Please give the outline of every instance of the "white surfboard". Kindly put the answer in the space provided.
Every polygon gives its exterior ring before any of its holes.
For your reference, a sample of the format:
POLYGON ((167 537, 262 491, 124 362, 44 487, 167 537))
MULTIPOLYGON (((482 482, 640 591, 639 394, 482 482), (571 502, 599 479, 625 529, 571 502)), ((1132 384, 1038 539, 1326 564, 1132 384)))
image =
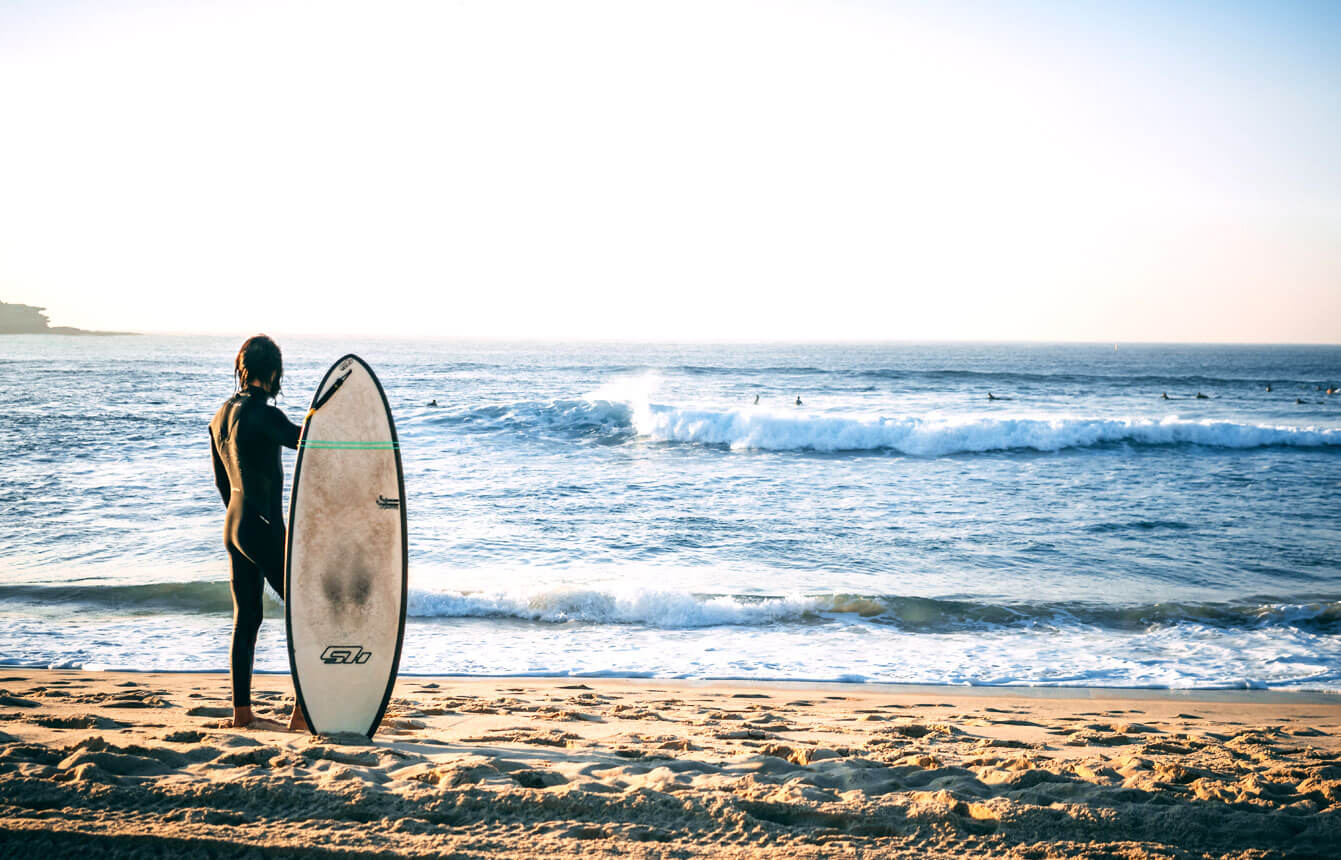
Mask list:
POLYGON ((333 365, 318 387, 300 441, 291 495, 286 570, 286 616, 289 654, 297 701, 312 730, 319 733, 354 732, 371 737, 382 719, 395 681, 403 638, 407 591, 407 553, 403 474, 397 436, 384 392, 370 367, 356 355, 346 355, 333 365))

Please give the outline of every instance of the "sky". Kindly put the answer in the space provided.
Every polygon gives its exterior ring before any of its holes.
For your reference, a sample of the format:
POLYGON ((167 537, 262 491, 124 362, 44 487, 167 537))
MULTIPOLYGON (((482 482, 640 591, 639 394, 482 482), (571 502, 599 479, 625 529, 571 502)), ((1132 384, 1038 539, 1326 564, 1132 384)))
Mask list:
POLYGON ((1341 343, 1341 4, 1330 2, 1020 2, 809 2, 805 0, 327 2, 0 0, 0 300, 46 306, 54 324, 134 331, 629 340, 1033 340, 1341 343))

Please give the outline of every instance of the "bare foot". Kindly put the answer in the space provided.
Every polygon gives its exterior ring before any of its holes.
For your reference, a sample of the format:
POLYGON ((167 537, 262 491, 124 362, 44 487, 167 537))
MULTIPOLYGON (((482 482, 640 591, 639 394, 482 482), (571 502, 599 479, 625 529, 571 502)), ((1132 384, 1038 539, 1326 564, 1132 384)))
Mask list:
POLYGON ((254 716, 250 722, 241 727, 253 730, 280 731, 286 731, 285 726, 278 722, 267 718, 259 717, 254 716))
POLYGON ((234 717, 228 727, 278 731, 285 731, 284 727, 277 722, 266 718, 256 716, 249 705, 248 707, 234 707, 234 717))

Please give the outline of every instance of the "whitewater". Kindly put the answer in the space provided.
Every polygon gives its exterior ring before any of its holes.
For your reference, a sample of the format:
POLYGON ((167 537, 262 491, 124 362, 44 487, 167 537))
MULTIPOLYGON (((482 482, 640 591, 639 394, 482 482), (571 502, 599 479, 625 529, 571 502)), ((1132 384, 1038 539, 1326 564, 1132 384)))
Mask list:
MULTIPOLYGON (((1341 398, 1325 391, 1341 382, 1341 348, 1119 345, 766 345, 536 344, 287 340, 284 409, 295 421, 328 362, 352 348, 378 368, 396 416, 405 461, 412 586, 403 670, 411 673, 742 678, 1020 685, 1341 690, 1341 504, 1341 398)), ((0 664, 97 668, 225 670, 231 610, 220 503, 210 480, 206 422, 230 391, 232 339, 0 337, 0 664)), ((257 663, 264 672, 285 670, 281 602, 270 593, 257 663)))
MULTIPOLYGON (((886 451, 925 457, 1018 449, 1049 451, 1119 442, 1147 445, 1189 444, 1231 448, 1283 446, 1317 447, 1341 445, 1341 429, 1311 426, 1287 426, 1207 420, 1131 418, 1041 417, 923 417, 850 414, 829 415, 764 407, 739 407, 722 410, 682 408, 649 402, 645 393, 633 393, 630 401, 614 401, 602 398, 573 402, 513 404, 502 409, 513 422, 525 422, 524 413, 539 426, 597 429, 653 441, 716 445, 745 450, 841 452, 886 451)), ((454 415, 460 423, 500 416, 497 406, 481 415, 454 415)))

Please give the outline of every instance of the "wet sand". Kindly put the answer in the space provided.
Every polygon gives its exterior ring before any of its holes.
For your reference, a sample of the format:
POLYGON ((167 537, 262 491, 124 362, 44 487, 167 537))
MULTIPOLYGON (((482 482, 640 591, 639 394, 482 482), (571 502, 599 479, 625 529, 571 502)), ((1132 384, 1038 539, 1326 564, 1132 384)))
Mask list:
MULTIPOLYGON (((1169 694, 1103 690, 1028 690, 635 680, 402 678, 375 742, 226 727, 227 677, 211 674, 0 670, 0 855, 8 857, 123 856, 474 857, 514 855, 656 857, 1215 857, 1336 856, 1341 853, 1341 698, 1241 693, 1169 694)), ((287 677, 257 676, 257 713, 285 721, 293 701, 287 677)))

